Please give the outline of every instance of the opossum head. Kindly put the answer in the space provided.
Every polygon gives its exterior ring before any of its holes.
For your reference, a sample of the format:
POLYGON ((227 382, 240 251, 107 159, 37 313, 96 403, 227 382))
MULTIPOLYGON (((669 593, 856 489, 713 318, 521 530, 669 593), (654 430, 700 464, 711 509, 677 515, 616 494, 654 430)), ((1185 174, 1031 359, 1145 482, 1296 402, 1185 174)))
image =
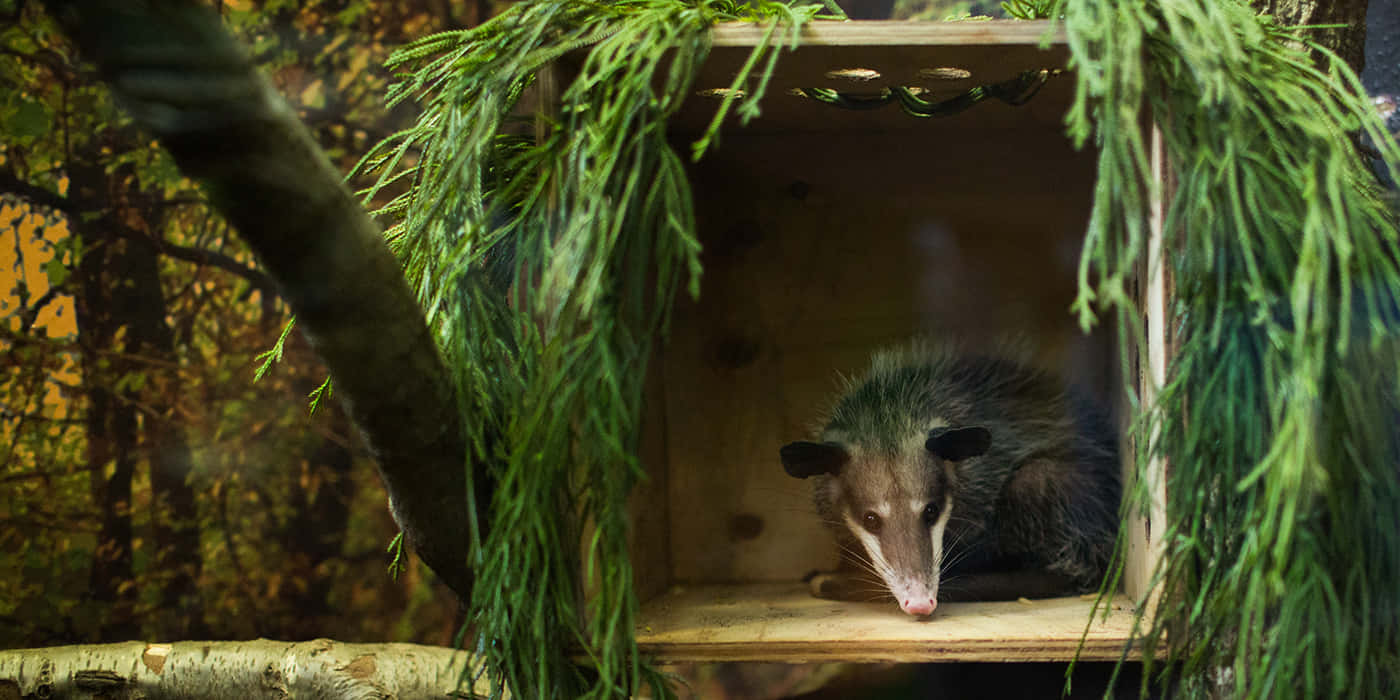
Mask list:
POLYGON ((867 449, 858 441, 841 440, 842 435, 829 433, 827 442, 794 442, 783 447, 780 452, 786 473, 797 478, 816 478, 816 500, 822 515, 844 529, 864 548, 870 568, 877 572, 905 612, 919 617, 935 610, 944 551, 944 534, 953 509, 959 461, 984 454, 990 446, 991 434, 983 427, 939 427, 893 451, 867 449))

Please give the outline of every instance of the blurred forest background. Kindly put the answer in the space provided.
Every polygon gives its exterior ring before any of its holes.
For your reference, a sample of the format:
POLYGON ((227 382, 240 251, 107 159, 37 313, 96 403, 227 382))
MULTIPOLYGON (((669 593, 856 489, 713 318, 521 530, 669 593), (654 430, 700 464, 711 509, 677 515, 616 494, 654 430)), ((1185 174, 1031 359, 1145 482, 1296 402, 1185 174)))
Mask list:
MULTIPOLYGON (((456 601, 417 564, 393 581, 384 549, 396 533, 377 477, 344 413, 333 399, 310 410, 310 397, 327 375, 298 333, 288 334, 285 356, 257 382, 253 374, 288 322, 287 309, 244 245, 149 138, 135 130, 35 2, 0 2, 0 314, 0 354, 0 571, 19 573, 0 577, 0 646, 15 647, 133 639, 335 638, 350 641, 408 640, 449 645, 459 623, 456 601)), ((215 4, 310 128, 335 164, 347 171, 370 145, 414 117, 411 110, 386 114, 381 99, 389 79, 381 64, 393 47, 432 32, 476 24, 494 9, 487 0, 403 2, 250 0, 215 4)))
MULTIPOLYGON (((0 0, 0 457, 0 572, 0 641, 5 648, 139 639, 333 639, 450 644, 460 622, 457 602, 415 561, 395 581, 385 549, 396 533, 382 488, 352 426, 333 399, 311 405, 327 374, 297 333, 288 334, 285 356, 257 381, 253 377, 289 321, 286 307, 245 247, 150 138, 136 131, 34 1, 0 0)), ((433 32, 476 25, 507 4, 499 0, 230 0, 213 3, 345 172, 369 146, 414 118, 412 105, 387 113, 380 100, 390 79, 381 64, 393 47, 433 32)), ((1397 14, 1390 0, 1373 0, 1371 87, 1381 109, 1395 110, 1381 95, 1400 91, 1397 14)), ((979 0, 848 0, 840 3, 854 16, 934 19, 1000 13, 999 3, 979 0)))
MULTIPOLYGON (((394 581, 384 549, 396 533, 381 487, 355 432, 335 400, 312 403, 327 374, 298 333, 288 334, 285 355, 259 381, 253 377, 289 320, 287 309, 247 249, 150 138, 136 131, 36 2, 0 0, 0 454, 0 570, 20 574, 0 577, 0 648, 145 639, 331 638, 449 644, 460 623, 456 601, 416 562, 394 581)), ((214 4, 341 169, 347 172, 369 146, 415 117, 411 105, 389 114, 380 100, 390 79, 381 64, 393 47, 431 32, 474 26, 508 4, 501 0, 230 0, 214 4)), ((939 18, 998 9, 992 2, 898 0, 847 4, 853 11, 939 18)))

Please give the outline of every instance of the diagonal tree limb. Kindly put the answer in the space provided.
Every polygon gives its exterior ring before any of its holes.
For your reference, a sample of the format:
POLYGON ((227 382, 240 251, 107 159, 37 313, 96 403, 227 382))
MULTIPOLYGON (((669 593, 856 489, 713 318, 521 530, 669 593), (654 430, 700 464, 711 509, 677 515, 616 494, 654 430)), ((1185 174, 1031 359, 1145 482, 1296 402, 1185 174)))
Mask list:
MULTIPOLYGON (((164 0, 135 3, 118 0, 52 0, 46 3, 137 122, 156 136, 186 174, 202 182, 213 203, 249 243, 297 315, 300 327, 330 368, 337 389, 377 459, 396 520, 423 561, 464 601, 470 600, 473 576, 468 564, 467 456, 454 389, 422 314, 376 224, 362 208, 291 109, 256 69, 212 11, 198 3, 164 0)), ((473 464, 478 504, 489 500, 484 469, 473 464)))

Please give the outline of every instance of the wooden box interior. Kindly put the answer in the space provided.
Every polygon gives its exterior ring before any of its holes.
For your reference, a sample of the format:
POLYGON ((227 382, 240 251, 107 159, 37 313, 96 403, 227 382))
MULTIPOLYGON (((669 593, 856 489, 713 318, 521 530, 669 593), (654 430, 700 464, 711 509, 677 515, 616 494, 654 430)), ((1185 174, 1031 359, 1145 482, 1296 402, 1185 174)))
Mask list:
MULTIPOLYGON (((825 87, 870 94, 887 85, 918 86, 932 99, 1034 70, 1064 68, 1069 53, 1061 40, 1042 48, 1046 22, 823 22, 804 33, 802 48, 782 56, 759 119, 742 128, 731 123, 714 149, 690 171, 705 254, 701 297, 678 301, 671 332, 652 369, 642 449, 650 479, 635 491, 633 562, 644 610, 636 633, 643 650, 665 661, 821 661, 1058 660, 1072 658, 1088 625, 1082 659, 1118 659, 1130 637, 1132 603, 1144 594, 1151 553, 1145 516, 1130 529, 1129 573, 1105 620, 1089 624, 1090 598, 943 605, 924 622, 903 614, 891 600, 848 604, 812 599, 800 579, 811 570, 834 568, 838 552, 811 509, 809 484, 786 476, 777 457, 782 443, 812 437, 843 376, 861 373, 872 351, 920 336, 960 340, 976 347, 1015 337, 1034 346, 1036 360, 1122 412, 1118 353, 1111 328, 1083 335, 1069 311, 1095 174, 1094 152, 1073 150, 1062 126, 1074 90, 1071 74, 1054 76, 1035 98, 1018 107, 989 99, 953 117, 919 120, 891 105, 870 111, 844 111, 791 93, 795 87, 825 87), (852 68, 877 71, 881 77, 857 82, 827 73, 852 68)), ((698 92, 727 86, 761 30, 753 26, 720 26, 696 95, 673 121, 675 146, 685 155, 718 102, 698 92)))

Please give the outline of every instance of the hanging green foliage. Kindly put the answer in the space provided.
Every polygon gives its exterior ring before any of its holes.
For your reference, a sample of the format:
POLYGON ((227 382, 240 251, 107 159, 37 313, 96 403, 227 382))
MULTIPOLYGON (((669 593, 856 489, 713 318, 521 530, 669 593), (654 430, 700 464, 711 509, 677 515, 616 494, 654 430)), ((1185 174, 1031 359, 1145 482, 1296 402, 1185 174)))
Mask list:
MULTIPOLYGON (((1061 0, 1080 91, 1068 121, 1073 138, 1100 146, 1100 170, 1075 309, 1086 326, 1098 312, 1117 313, 1123 330, 1141 323, 1129 288, 1146 254, 1153 187, 1143 125, 1149 116, 1158 124, 1178 181, 1168 201, 1164 250, 1177 286, 1172 321, 1178 353, 1158 402, 1140 408, 1143 433, 1161 436, 1142 453, 1169 459, 1167 556, 1158 574, 1165 590, 1150 640, 1172 629, 1172 667, 1188 696, 1224 688, 1243 697, 1377 695, 1400 676, 1400 633, 1388 621, 1400 614, 1400 531, 1400 493, 1395 432, 1400 285, 1395 220, 1379 199, 1352 137, 1364 133, 1393 166, 1400 152, 1372 114, 1352 73, 1328 52, 1314 65, 1306 38, 1230 0, 1061 0)), ((819 5, 773 2, 646 0, 601 4, 563 0, 526 0, 480 28, 429 37, 400 51, 394 60, 403 77, 392 100, 418 99, 423 118, 367 156, 363 166, 382 175, 376 187, 409 186, 382 211, 396 222, 389 232, 459 383, 473 459, 489 463, 496 487, 487 530, 468 533, 477 580, 471 619, 476 647, 494 686, 524 697, 608 695, 662 688, 662 679, 640 662, 632 636, 635 601, 626 549, 626 494, 640 475, 634 455, 642 384, 652 339, 664 330, 670 301, 683 283, 695 294, 699 271, 689 186, 664 131, 707 54, 709 25, 734 18, 765 22, 769 37, 749 59, 714 122, 692 149, 696 158, 710 145, 725 111, 755 115, 782 38, 796 45, 798 28, 823 10, 819 5), (540 75, 567 54, 579 72, 558 97, 554 122, 511 124, 525 94, 554 84, 540 75)), ((1044 3, 1013 0, 1014 15, 1043 15, 1044 3)))
POLYGON ((1069 117, 1071 133, 1080 144, 1092 135, 1100 147, 1099 172, 1076 309, 1087 326, 1097 309, 1115 310, 1124 329, 1141 327, 1129 286, 1146 254, 1151 198, 1168 196, 1162 256, 1146 263, 1168 267, 1176 283, 1170 322, 1177 349, 1158 402, 1140 408, 1144 433, 1160 435, 1150 449, 1168 460, 1166 556, 1157 574, 1163 586, 1146 659, 1170 631, 1168 667, 1181 697, 1383 697, 1400 685, 1400 448, 1396 438, 1400 316, 1400 256, 1394 215, 1379 198, 1370 168, 1358 157, 1355 138, 1369 138, 1393 172, 1400 154, 1347 65, 1308 41, 1306 31, 1283 28, 1239 2, 1212 0, 1065 0, 1062 6, 1078 82, 1078 100, 1069 117), (1150 177, 1146 118, 1159 126, 1176 182, 1174 192, 1159 192, 1150 177))
POLYGON ((424 108, 417 126, 392 138, 366 157, 362 167, 381 174, 369 197, 401 180, 412 187, 380 211, 397 219, 388 234, 422 300, 450 367, 456 368, 472 459, 488 463, 496 485, 486 531, 468 533, 477 580, 470 614, 477 658, 483 661, 495 694, 507 686, 515 697, 623 696, 646 687, 665 693, 661 677, 641 662, 633 637, 636 602, 627 552, 627 493, 641 475, 635 456, 642 388, 653 338, 661 333, 678 287, 697 293, 700 273, 691 195, 681 160, 666 139, 666 120, 684 101, 709 47, 709 26, 722 19, 764 22, 768 40, 755 50, 694 156, 713 142, 721 116, 737 98, 740 117, 753 116, 776 57, 775 40, 789 39, 824 6, 776 2, 641 0, 612 3, 536 0, 518 3, 479 28, 428 37, 397 52, 392 65, 404 74, 390 101, 417 98, 424 108), (566 70, 557 62, 568 55, 579 72, 558 97, 554 122, 511 124, 527 91, 553 88, 543 70, 566 70))

